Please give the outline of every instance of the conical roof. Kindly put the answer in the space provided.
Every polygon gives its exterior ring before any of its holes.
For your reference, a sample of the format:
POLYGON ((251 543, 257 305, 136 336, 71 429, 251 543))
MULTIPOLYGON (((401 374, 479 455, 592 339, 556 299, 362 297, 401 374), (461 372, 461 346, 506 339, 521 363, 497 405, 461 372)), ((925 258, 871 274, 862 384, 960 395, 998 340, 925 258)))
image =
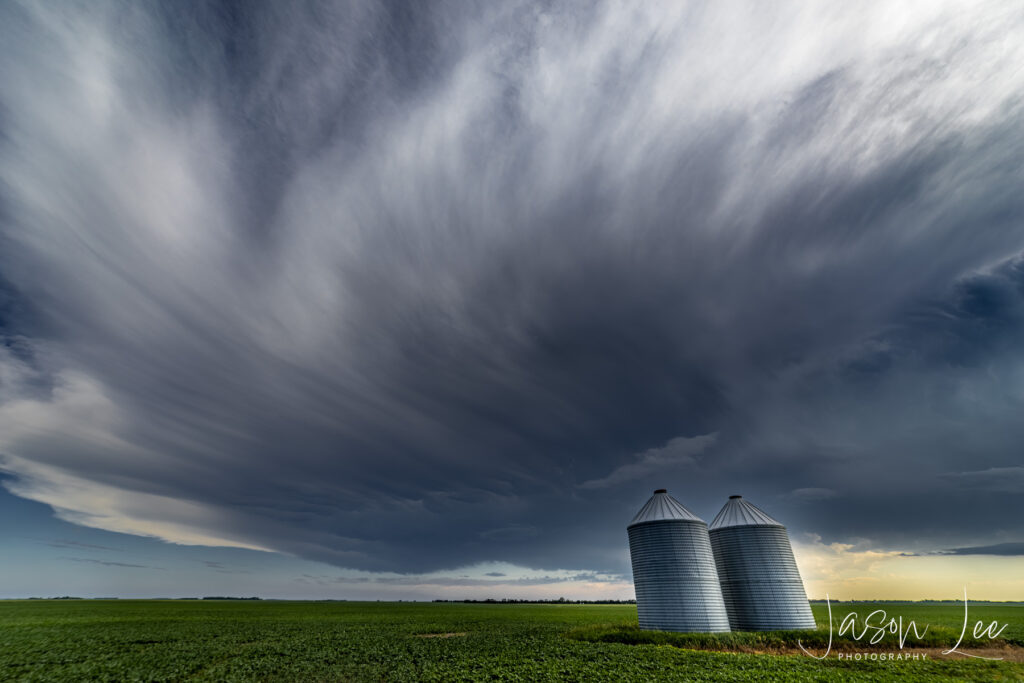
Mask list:
POLYGON ((666 489, 658 489, 637 514, 630 523, 627 528, 640 523, 665 520, 677 520, 703 522, 703 520, 696 516, 680 503, 668 494, 666 489))
POLYGON ((784 526, 758 508, 738 495, 733 495, 728 500, 709 526, 709 530, 731 527, 744 526, 774 526, 780 527, 784 526))

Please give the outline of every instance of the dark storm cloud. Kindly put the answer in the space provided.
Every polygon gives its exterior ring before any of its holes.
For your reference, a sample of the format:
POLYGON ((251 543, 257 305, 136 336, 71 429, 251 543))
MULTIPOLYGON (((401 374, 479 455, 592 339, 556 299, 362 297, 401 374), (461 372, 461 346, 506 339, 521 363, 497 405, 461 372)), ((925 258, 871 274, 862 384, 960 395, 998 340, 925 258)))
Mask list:
POLYGON ((1020 386, 1024 325, 1024 282, 1021 256, 1013 256, 955 280, 943 292, 910 305, 887 321, 882 331, 853 345, 829 363, 801 368, 780 385, 778 400, 760 408, 757 454, 736 454, 735 464, 751 468, 744 478, 763 488, 779 489, 787 479, 818 486, 797 489, 773 502, 779 515, 798 522, 796 526, 848 539, 869 537, 881 545, 933 552, 943 537, 966 546, 1020 536, 1013 511, 1024 488, 1017 445, 1024 436, 1019 416, 1024 407, 1020 386))
POLYGON ((962 555, 983 555, 1006 556, 1024 556, 1024 543, 1020 542, 1014 543, 1004 543, 987 546, 983 546, 956 548, 945 551, 945 554, 962 555))
POLYGON ((807 502, 828 500, 834 498, 838 495, 835 490, 826 488, 810 487, 794 489, 789 495, 795 499, 807 502))
POLYGON ((6 6, 0 33, 3 90, 0 147, 2 314, 0 362, 0 466, 15 477, 4 485, 78 523, 186 543, 238 545, 280 551, 355 569, 420 572, 496 560, 545 569, 626 570, 623 527, 654 486, 667 485, 699 514, 709 518, 737 488, 797 530, 927 548, 988 542, 1007 529, 1011 492, 989 492, 985 509, 962 515, 983 486, 959 486, 951 475, 1014 467, 1021 401, 1021 269, 1014 257, 1024 246, 1019 54, 1021 20, 996 4, 961 13, 936 4, 895 15, 881 5, 850 10, 683 4, 657 9, 616 5, 437 4, 428 9, 357 2, 295 4, 6 6))

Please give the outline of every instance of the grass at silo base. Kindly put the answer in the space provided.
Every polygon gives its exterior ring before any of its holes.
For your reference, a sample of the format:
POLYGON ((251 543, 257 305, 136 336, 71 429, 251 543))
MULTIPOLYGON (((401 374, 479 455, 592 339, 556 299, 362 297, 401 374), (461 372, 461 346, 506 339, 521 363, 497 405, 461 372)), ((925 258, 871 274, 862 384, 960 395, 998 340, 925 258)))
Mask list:
POLYGON ((638 645, 642 644, 725 652, 789 654, 803 653, 801 647, 818 656, 830 648, 832 652, 892 652, 920 650, 949 650, 960 640, 958 649, 972 654, 980 650, 1004 650, 1004 659, 1024 661, 1024 605, 1005 603, 983 603, 970 606, 968 627, 962 640, 964 606, 945 603, 872 602, 868 603, 835 603, 832 609, 833 630, 830 634, 827 606, 817 604, 813 606, 818 629, 808 630, 715 633, 681 633, 641 630, 635 623, 593 624, 570 630, 569 637, 585 641, 638 645), (973 626, 980 619, 985 627, 993 621, 1008 625, 997 638, 973 637, 973 626), (857 615, 846 630, 842 624, 852 612, 857 615), (894 621, 896 625, 884 629, 894 621))
MULTIPOLYGON (((927 625, 936 638, 906 652, 929 653, 929 658, 912 661, 849 660, 837 658, 835 649, 823 662, 789 651, 794 635, 814 643, 827 643, 827 627, 817 631, 711 635, 644 632, 636 628, 636 607, 620 605, 515 605, 407 603, 36 600, 0 602, 0 680, 29 681, 564 681, 799 681, 1024 680, 1024 663, 939 656, 933 652, 937 643, 947 649, 946 636, 958 634, 963 615, 954 605, 832 605, 836 622, 852 610, 865 613, 880 608, 927 625)), ((971 606, 971 618, 1009 623, 997 647, 1015 653, 1024 641, 1024 607, 996 605, 971 606)), ((816 604, 815 613, 824 628, 827 624, 816 604)))

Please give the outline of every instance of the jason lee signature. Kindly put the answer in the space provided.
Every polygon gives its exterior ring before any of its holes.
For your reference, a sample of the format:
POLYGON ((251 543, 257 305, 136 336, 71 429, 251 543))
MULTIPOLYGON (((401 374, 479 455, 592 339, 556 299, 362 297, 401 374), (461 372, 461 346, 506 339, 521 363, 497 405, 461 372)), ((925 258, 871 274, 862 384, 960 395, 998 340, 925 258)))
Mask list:
MULTIPOLYGON (((876 644, 882 640, 887 633, 897 636, 898 647, 902 650, 907 639, 912 632, 915 639, 920 640, 927 632, 929 626, 924 625, 924 630, 919 630, 915 621, 911 620, 904 626, 903 617, 889 617, 884 610, 875 610, 864 618, 861 630, 857 630, 858 613, 850 612, 840 623, 838 635, 842 636, 848 633, 854 640, 859 642, 867 638, 869 643, 876 644)), ((941 651, 943 655, 959 654, 980 659, 999 660, 1003 658, 983 657, 958 650, 966 633, 969 621, 967 591, 965 585, 964 590, 964 611, 963 626, 956 644, 947 650, 941 651)), ((986 626, 979 620, 974 625, 972 632, 975 639, 986 637, 990 640, 998 637, 1008 625, 993 621, 986 626)), ((805 654, 819 660, 825 659, 831 651, 833 634, 833 623, 831 605, 828 595, 826 595, 829 619, 829 639, 827 651, 819 656, 811 654, 798 639, 798 645, 805 654)))

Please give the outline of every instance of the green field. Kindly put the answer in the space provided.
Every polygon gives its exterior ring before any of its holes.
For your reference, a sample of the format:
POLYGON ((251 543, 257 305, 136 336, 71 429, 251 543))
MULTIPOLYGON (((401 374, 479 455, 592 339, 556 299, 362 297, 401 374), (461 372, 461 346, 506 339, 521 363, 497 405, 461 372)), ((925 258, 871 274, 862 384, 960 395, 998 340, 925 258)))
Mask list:
MULTIPOLYGON (((312 681, 481 681, 605 680, 786 681, 1024 680, 1024 665, 1018 661, 993 662, 930 654, 926 661, 844 661, 833 655, 821 662, 799 654, 758 654, 750 652, 791 646, 797 634, 729 634, 714 637, 640 632, 635 627, 636 607, 591 605, 487 605, 483 604, 65 600, 61 601, 0 601, 0 680, 49 681, 289 680, 312 681), (740 650, 721 653, 692 647, 740 650)), ((963 617, 962 606, 889 603, 855 607, 862 615, 878 608, 928 626, 935 639, 921 645, 948 647, 955 643, 963 617)), ((972 605, 970 619, 1010 623, 996 644, 1017 660, 1024 640, 1024 606, 972 605)), ((822 630, 800 634, 805 643, 828 640, 823 605, 814 605, 822 630)), ((836 621, 855 608, 849 604, 832 605, 836 621)), ((901 652, 889 639, 882 651, 901 652)))

